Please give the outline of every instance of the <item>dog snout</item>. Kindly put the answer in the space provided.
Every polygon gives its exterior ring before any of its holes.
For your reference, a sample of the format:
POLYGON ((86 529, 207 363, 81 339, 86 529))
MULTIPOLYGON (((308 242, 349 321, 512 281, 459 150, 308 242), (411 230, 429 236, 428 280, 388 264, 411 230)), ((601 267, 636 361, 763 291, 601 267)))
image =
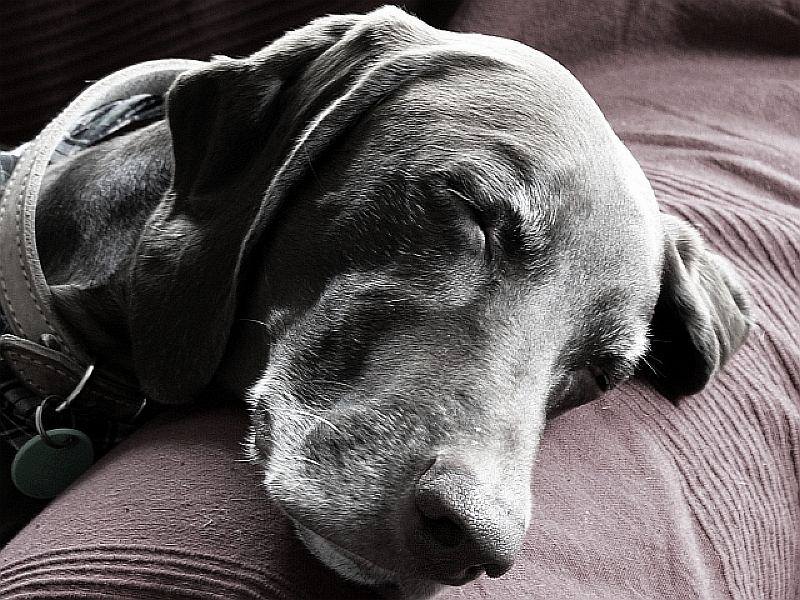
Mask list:
POLYGON ((465 462, 440 456, 419 480, 415 493, 415 505, 417 512, 416 530, 413 537, 412 548, 417 557, 436 571, 434 576, 446 583, 462 583, 475 578, 484 572, 490 577, 499 577, 510 569, 519 550, 526 529, 524 511, 511 506, 496 492, 497 486, 487 484, 465 462))

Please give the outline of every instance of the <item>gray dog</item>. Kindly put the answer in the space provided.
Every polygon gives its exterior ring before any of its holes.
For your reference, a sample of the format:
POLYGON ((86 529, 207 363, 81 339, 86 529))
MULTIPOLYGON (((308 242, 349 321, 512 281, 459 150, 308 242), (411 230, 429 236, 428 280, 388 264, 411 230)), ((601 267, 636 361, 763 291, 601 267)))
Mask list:
POLYGON ((530 522, 531 468, 547 413, 590 400, 637 373, 671 399, 699 391, 743 341, 749 323, 744 291, 728 263, 708 250, 692 227, 659 211, 642 171, 581 85, 561 65, 522 44, 494 37, 438 31, 393 7, 361 15, 323 17, 244 60, 221 58, 181 75, 168 94, 167 119, 81 152, 50 171, 37 216, 41 258, 61 313, 95 352, 134 374, 148 397, 169 405, 193 399, 211 384, 249 400, 253 419, 248 445, 252 459, 262 466, 268 495, 291 517, 310 552, 346 578, 419 599, 482 574, 497 578, 510 568, 530 522))

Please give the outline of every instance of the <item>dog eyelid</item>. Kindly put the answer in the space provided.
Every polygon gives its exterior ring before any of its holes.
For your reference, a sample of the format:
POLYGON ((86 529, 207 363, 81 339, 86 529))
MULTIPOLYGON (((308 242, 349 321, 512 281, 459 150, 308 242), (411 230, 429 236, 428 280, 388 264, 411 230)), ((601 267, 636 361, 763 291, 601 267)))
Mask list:
POLYGON ((600 390, 606 392, 613 389, 614 385, 607 374, 602 371, 595 376, 595 380, 600 390))
POLYGON ((630 361, 626 356, 612 355, 607 355, 587 368, 589 372, 593 377, 598 385, 598 388, 605 392, 615 388, 621 383, 633 376, 636 368, 636 364, 630 361))
POLYGON ((457 203, 464 212, 467 218, 478 227, 482 235, 481 244, 481 248, 487 259, 491 259, 494 254, 492 247, 494 227, 488 217, 478 204, 462 193, 452 188, 448 188, 448 192, 452 194, 455 198, 457 203))
POLYGON ((493 227, 489 225, 484 215, 473 205, 468 204, 467 209, 471 214, 471 218, 480 230, 482 238, 481 243, 482 250, 487 258, 492 258, 494 253, 493 252, 492 244, 493 240, 493 227))
POLYGON ((614 387, 611 377, 602 368, 595 366, 590 366, 586 369, 593 379, 598 388, 603 392, 608 391, 614 387))

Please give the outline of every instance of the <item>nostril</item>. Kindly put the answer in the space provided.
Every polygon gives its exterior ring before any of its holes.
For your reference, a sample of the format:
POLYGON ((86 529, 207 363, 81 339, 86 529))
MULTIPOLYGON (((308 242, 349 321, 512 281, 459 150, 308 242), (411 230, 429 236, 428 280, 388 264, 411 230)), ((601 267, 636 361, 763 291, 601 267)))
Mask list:
POLYGON ((423 526, 438 543, 447 548, 454 548, 460 545, 464 541, 465 533, 463 529, 451 519, 444 517, 432 518, 427 516, 423 513, 422 518, 423 526))
POLYGON ((486 574, 489 578, 498 578, 500 577, 510 570, 512 566, 513 566, 511 562, 508 562, 503 564, 498 564, 492 563, 483 565, 483 568, 486 574))
POLYGON ((474 471, 461 462, 438 457, 418 481, 414 490, 415 518, 408 530, 410 550, 422 561, 423 568, 431 570, 432 575, 451 585, 472 580, 484 572, 490 577, 500 577, 510 569, 520 546, 525 529, 524 520, 490 484, 478 479, 474 471))

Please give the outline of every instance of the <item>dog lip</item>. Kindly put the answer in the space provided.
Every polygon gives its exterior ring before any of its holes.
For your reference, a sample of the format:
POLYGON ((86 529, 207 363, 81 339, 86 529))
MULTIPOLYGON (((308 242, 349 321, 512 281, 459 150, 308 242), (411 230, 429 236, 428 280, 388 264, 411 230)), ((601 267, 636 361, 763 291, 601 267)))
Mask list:
MULTIPOLYGON (((395 572, 375 564, 361 555, 343 547, 331 541, 327 538, 315 532, 314 530, 303 525, 297 520, 293 519, 296 526, 306 533, 312 535, 320 542, 326 545, 329 550, 337 554, 341 559, 345 559, 358 573, 359 583, 367 585, 373 585, 378 586, 387 583, 394 583, 398 575, 395 572)), ((309 548, 324 564, 328 564, 323 556, 309 546, 309 548)), ((336 569, 328 565, 329 567, 338 572, 336 569)))
POLYGON ((436 578, 437 582, 450 586, 461 586, 478 578, 484 573, 484 568, 477 566, 473 566, 463 571, 459 576, 453 577, 442 577, 436 578))

